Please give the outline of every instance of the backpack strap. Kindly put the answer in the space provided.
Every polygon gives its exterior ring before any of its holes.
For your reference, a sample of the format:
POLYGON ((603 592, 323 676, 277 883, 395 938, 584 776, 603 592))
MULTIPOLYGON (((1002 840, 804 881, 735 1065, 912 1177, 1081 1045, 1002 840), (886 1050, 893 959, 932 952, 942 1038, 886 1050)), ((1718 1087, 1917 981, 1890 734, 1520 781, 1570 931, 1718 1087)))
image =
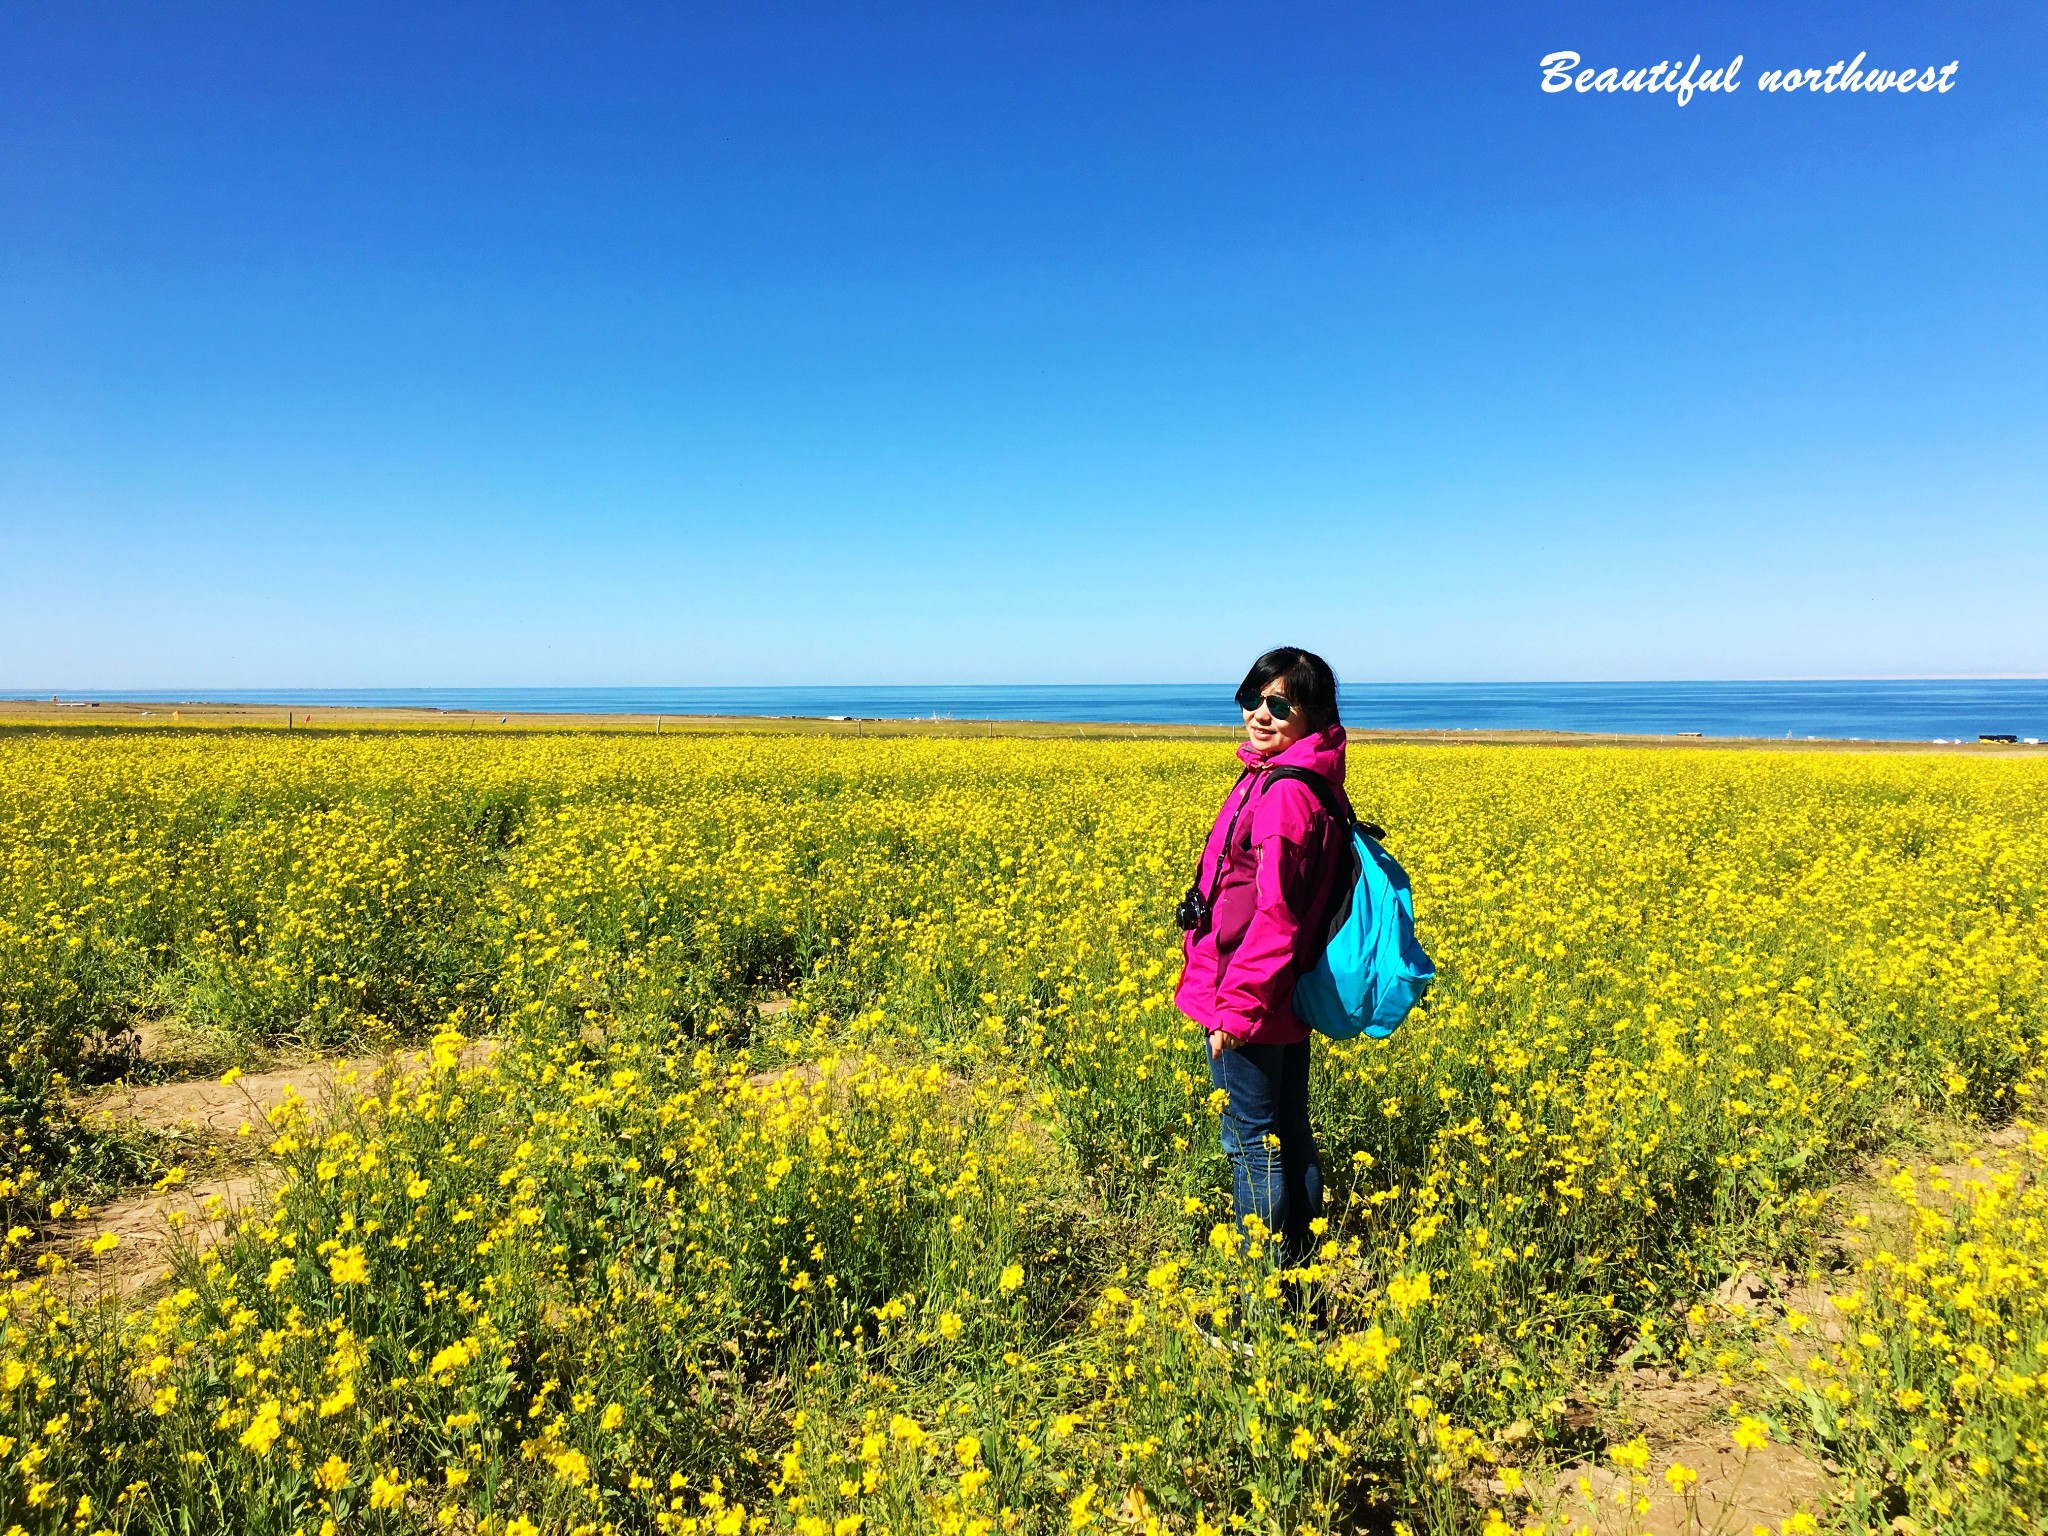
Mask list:
POLYGON ((1282 766, 1266 770, 1267 788, 1273 782, 1283 779, 1299 782, 1310 788, 1321 805, 1339 825, 1348 826, 1352 819, 1348 812, 1337 800, 1335 790, 1322 775, 1300 768, 1282 766))
POLYGON ((1262 791, 1270 787, 1270 781, 1284 778, 1297 781, 1308 787, 1335 824, 1347 833, 1336 856, 1340 862, 1340 870, 1350 869, 1349 880, 1340 873, 1336 897, 1331 904, 1327 930, 1316 944, 1312 953, 1299 956, 1302 964, 1312 967, 1321 957, 1330 939, 1350 914, 1354 898, 1351 882, 1359 873, 1351 834, 1363 833, 1376 839, 1385 836, 1381 828, 1371 824, 1359 824, 1347 801, 1320 773, 1293 767, 1277 767, 1268 771, 1268 784, 1260 787, 1262 791))
POLYGON ((1268 787, 1271 781, 1284 778, 1303 783, 1313 792, 1323 807, 1338 825, 1361 832, 1377 841, 1384 840, 1385 831, 1374 824, 1358 822, 1345 801, 1339 799, 1337 790, 1321 775, 1309 770, 1292 767, 1277 767, 1267 771, 1268 787))

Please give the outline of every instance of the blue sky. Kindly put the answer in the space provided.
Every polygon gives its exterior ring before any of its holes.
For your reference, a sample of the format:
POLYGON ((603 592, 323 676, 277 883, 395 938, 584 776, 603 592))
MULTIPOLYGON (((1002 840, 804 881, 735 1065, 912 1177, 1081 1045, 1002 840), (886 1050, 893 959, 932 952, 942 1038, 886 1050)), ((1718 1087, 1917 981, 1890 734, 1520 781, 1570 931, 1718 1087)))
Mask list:
POLYGON ((2036 6, 1218 5, 5 5, 0 18, 0 687, 108 687, 1175 681, 1232 677, 1266 644, 1312 644, 1358 681, 2048 673, 2048 13, 2036 6), (1623 68, 1744 54, 1743 89, 1710 99, 1541 92, 1538 59, 1559 48, 1623 68), (1864 50, 1877 67, 1961 64, 1947 95, 1758 95, 1762 69, 1826 65, 1864 50))

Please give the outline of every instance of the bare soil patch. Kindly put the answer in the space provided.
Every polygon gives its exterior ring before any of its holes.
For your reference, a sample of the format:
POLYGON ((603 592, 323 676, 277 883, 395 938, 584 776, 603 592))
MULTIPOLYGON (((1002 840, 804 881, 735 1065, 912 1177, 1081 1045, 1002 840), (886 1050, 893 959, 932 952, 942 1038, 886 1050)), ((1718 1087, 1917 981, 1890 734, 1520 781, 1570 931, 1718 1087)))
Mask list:
POLYGON ((109 1292, 126 1299, 165 1277, 177 1244, 183 1243, 202 1251, 225 1238, 242 1215, 259 1205, 266 1185, 255 1171, 248 1171, 164 1191, 129 1197, 95 1209, 49 1247, 71 1265, 64 1273, 74 1288, 109 1292), (95 1254, 94 1247, 112 1235, 119 1244, 110 1251, 95 1254))
MULTIPOLYGON (((92 1097, 82 1107, 90 1120, 195 1136, 240 1164, 219 1175, 118 1198, 65 1225, 41 1250, 64 1258, 73 1287, 104 1288, 126 1298, 162 1278, 177 1244, 203 1249, 222 1241, 242 1215, 263 1203, 270 1186, 255 1156, 269 1143, 270 1114, 294 1097, 319 1112, 354 1088, 368 1090, 391 1075, 423 1071, 430 1057, 423 1048, 384 1056, 317 1061, 255 1074, 237 1074, 228 1083, 217 1079, 118 1087, 92 1097), (117 1242, 104 1252, 93 1252, 110 1235, 117 1242)), ((464 1066, 490 1059, 497 1047, 494 1039, 471 1041, 460 1056, 464 1066)))
MULTIPOLYGON (((1648 1462, 1640 1471, 1602 1462, 1563 1467, 1531 1477, 1527 1493, 1533 1516, 1562 1532, 1588 1531, 1594 1536, 1704 1536, 1711 1532, 1746 1533, 1761 1523, 1776 1528, 1797 1511, 1819 1514, 1826 1508, 1829 1471, 1795 1447, 1774 1441, 1749 1452, 1732 1444, 1736 1394, 1715 1375, 1641 1366, 1611 1373, 1594 1399, 1567 1410, 1584 1428, 1598 1427, 1608 1446, 1624 1445, 1640 1435, 1648 1449, 1648 1462), (1674 1466, 1695 1475, 1675 1485, 1665 1474, 1674 1466)), ((1507 1485, 1496 1478, 1485 1491, 1497 1505, 1507 1502, 1507 1485)))
POLYGON ((1910 1210, 1890 1182, 1901 1173, 1912 1177, 1919 1202, 1947 1213, 1997 1177, 2002 1170, 1990 1160, 2024 1142, 2031 1131, 2028 1126, 2017 1122, 1989 1131, 1955 1131, 1938 1138, 1937 1149, 1917 1155, 1892 1156, 1872 1161, 1834 1192, 1842 1220, 1830 1241, 1831 1257, 1841 1268, 1849 1268, 1879 1248, 1897 1247, 1909 1238, 1913 1226, 1910 1210))
MULTIPOLYGON (((1532 1513, 1566 1532, 1584 1529, 1594 1536, 1641 1532, 1662 1536, 1748 1533, 1757 1524, 1776 1528, 1798 1510, 1825 1517, 1837 1468, 1797 1446, 1775 1441, 1748 1453, 1733 1445, 1731 1434, 1737 1391, 1713 1371, 1690 1376, 1649 1366, 1610 1375, 1595 1402, 1577 1406, 1585 1428, 1597 1426, 1611 1447, 1641 1434, 1651 1454, 1640 1474, 1610 1465, 1566 1467, 1530 1481, 1532 1513), (1697 1474, 1697 1482, 1679 1491, 1664 1476, 1674 1463, 1697 1474)), ((1870 1253, 1909 1240, 1913 1216, 1891 1181, 1907 1173, 1921 1203, 1950 1208, 1998 1175, 1995 1154, 2025 1138, 2027 1127, 2009 1126, 1991 1132, 1947 1129, 1927 1152, 1873 1158, 1833 1192, 1838 1224, 1805 1274, 1743 1267, 1716 1288, 1709 1314, 1747 1339, 1741 1352, 1774 1351, 1787 1368, 1797 1368, 1824 1346, 1843 1341, 1847 1325, 1833 1298, 1860 1290, 1858 1267, 1870 1253)), ((1507 1488, 1497 1478, 1486 1490, 1495 1504, 1507 1503, 1507 1488)))
POLYGON ((293 1096, 316 1103, 331 1095, 338 1081, 354 1082, 375 1074, 380 1062, 375 1057, 337 1061, 320 1061, 280 1070, 239 1076, 230 1084, 213 1079, 118 1088, 94 1098, 87 1107, 90 1116, 166 1131, 190 1131, 214 1138, 253 1134, 264 1129, 267 1114, 293 1096))
POLYGON ((1713 1532, 1746 1533, 1759 1524, 1774 1530, 1798 1510, 1817 1514, 1826 1507, 1828 1479, 1823 1469, 1792 1447, 1775 1443, 1747 1453, 1725 1444, 1718 1445, 1702 1441, 1681 1442, 1653 1455, 1645 1474, 1631 1474, 1608 1466, 1590 1467, 1541 1489, 1536 1500, 1537 1517, 1561 1532, 1591 1532, 1595 1536, 1706 1536, 1713 1532), (1674 1491, 1664 1474, 1674 1463, 1697 1473, 1697 1481, 1683 1493, 1674 1491))
MULTIPOLYGON (((294 1096, 314 1105, 329 1101, 337 1092, 374 1079, 384 1072, 408 1073, 423 1070, 429 1056, 425 1050, 409 1050, 384 1056, 321 1060, 254 1074, 236 1074, 231 1082, 213 1079, 117 1087, 92 1097, 81 1106, 88 1116, 102 1116, 116 1124, 134 1124, 161 1131, 188 1131, 219 1139, 261 1133, 268 1113, 294 1096)), ((460 1058, 465 1066, 489 1059, 496 1051, 496 1042, 487 1038, 466 1044, 460 1058)))

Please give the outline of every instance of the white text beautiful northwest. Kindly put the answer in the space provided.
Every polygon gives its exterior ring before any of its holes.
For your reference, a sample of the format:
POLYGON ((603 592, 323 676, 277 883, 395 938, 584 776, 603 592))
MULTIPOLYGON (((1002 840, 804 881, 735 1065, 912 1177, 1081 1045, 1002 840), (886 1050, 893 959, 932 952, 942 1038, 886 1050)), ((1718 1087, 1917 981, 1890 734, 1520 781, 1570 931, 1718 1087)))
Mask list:
MULTIPOLYGON (((1736 92, 1745 56, 1738 54, 1728 65, 1700 72, 1701 56, 1696 55, 1688 67, 1671 60, 1632 70, 1581 68, 1580 53, 1559 50, 1541 58, 1543 92, 1660 92, 1672 94, 1679 105, 1686 105, 1696 92, 1736 92)), ((1872 93, 1949 92, 1960 61, 1921 70, 1865 70, 1861 67, 1867 54, 1860 51, 1853 60, 1840 60, 1825 69, 1769 70, 1758 76, 1754 87, 1761 92, 1809 91, 1832 94, 1845 91, 1872 93)))

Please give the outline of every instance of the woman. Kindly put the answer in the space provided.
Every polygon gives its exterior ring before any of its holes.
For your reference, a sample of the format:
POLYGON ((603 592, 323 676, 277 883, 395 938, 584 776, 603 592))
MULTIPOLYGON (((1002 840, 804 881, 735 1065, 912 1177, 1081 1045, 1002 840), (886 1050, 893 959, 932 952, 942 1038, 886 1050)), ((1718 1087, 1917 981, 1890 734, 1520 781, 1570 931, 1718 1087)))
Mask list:
POLYGON ((1348 831, 1329 815, 1309 785, 1272 774, 1275 768, 1303 769, 1322 776, 1342 801, 1346 736, 1338 718, 1335 675, 1320 656, 1284 646, 1258 657, 1237 693, 1248 739, 1236 751, 1246 770, 1223 803, 1205 845, 1190 913, 1176 1006, 1206 1032, 1212 1081, 1226 1096, 1221 1139, 1233 1168, 1234 1211, 1240 1227, 1254 1216, 1279 1243, 1283 1263, 1303 1262, 1315 1245, 1310 1226, 1322 1209, 1322 1177, 1308 1112, 1310 1031, 1292 1011, 1295 981, 1317 960, 1344 870, 1348 831))

